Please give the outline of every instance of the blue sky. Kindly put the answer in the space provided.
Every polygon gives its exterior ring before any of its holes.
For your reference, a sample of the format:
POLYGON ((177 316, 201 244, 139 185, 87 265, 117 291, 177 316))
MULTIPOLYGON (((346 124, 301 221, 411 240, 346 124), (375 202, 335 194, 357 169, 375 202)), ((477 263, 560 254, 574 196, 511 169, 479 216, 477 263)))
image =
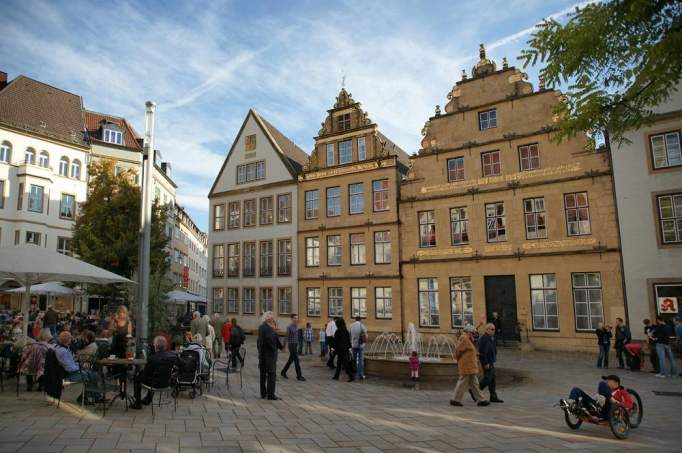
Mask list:
MULTIPOLYGON (((249 108, 253 107, 306 151, 312 151, 313 138, 339 90, 343 73, 349 90, 385 134, 410 153, 418 151, 421 128, 437 104, 444 105, 451 86, 478 60, 478 43, 485 43, 490 57, 499 63, 505 55, 512 65, 520 66, 516 59, 536 23, 551 15, 564 20, 566 13, 582 2, 558 0, 416 1, 190 1, 57 1, 5 0, 0 3, 0 69, 14 78, 20 73, 81 95, 87 108, 128 118, 141 135, 145 100, 157 101, 156 146, 173 166, 173 176, 178 185, 178 203, 187 208, 199 226, 206 230, 208 218, 207 194, 249 108)), ((537 70, 528 68, 529 79, 537 85, 537 70)))

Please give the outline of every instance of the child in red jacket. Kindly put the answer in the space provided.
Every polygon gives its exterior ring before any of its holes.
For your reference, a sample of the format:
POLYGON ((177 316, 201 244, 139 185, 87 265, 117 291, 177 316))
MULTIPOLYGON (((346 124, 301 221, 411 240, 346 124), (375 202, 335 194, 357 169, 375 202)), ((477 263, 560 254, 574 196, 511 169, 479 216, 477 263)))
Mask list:
POLYGON ((419 378, 419 369, 420 363, 417 351, 412 351, 412 353, 409 359, 410 371, 412 380, 418 380, 419 378))

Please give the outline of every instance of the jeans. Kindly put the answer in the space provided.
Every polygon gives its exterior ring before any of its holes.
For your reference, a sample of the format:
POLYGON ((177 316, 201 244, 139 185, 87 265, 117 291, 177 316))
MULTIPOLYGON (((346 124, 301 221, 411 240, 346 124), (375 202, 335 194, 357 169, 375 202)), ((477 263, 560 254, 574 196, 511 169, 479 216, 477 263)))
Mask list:
POLYGON ((364 348, 360 347, 352 348, 353 362, 356 363, 357 369, 356 377, 363 378, 364 376, 365 361, 364 354, 364 348))
POLYGON ((488 368, 483 368, 484 372, 484 376, 480 383, 480 391, 489 386, 490 398, 492 400, 498 399, 496 392, 496 384, 495 369, 493 364, 490 364, 488 368))
MULTIPOLYGON (((84 382, 85 383, 97 383, 97 373, 92 370, 84 370, 78 371, 71 372, 66 375, 64 379, 66 381, 78 383, 84 382)), ((91 395, 98 399, 102 396, 98 391, 92 390, 88 390, 86 384, 86 393, 91 395)))
POLYGON ((597 367, 600 368, 608 368, 608 360, 609 356, 610 344, 599 344, 599 354, 597 363, 597 367))
POLYGON ((312 342, 310 341, 306 341, 305 344, 305 355, 311 354, 312 356, 312 342))
POLYGON ((295 344, 289 344, 288 346, 289 354, 289 358, 287 362, 281 372, 281 374, 286 374, 291 364, 294 363, 297 377, 301 377, 302 375, 298 354, 298 346, 295 344))
POLYGON ((350 355, 348 351, 347 351, 337 353, 337 361, 336 370, 334 375, 334 379, 338 379, 342 369, 345 369, 349 377, 349 380, 355 380, 352 372, 352 368, 350 360, 350 355))
POLYGON ((51 324, 46 326, 50 331, 51 335, 54 337, 56 337, 57 333, 57 328, 56 324, 51 324))
POLYGON ((322 357, 326 356, 327 350, 326 342, 325 341, 321 341, 320 344, 320 356, 322 357))
MULTIPOLYGON (((580 389, 581 388, 574 387, 569 394, 569 398, 577 402, 580 400, 581 407, 590 410, 590 406, 598 407, 597 402, 589 395, 580 389)), ((601 408, 601 412, 599 415, 603 416, 608 413, 608 403, 611 397, 611 393, 609 389, 608 384, 604 381, 600 381, 598 388, 598 394, 605 398, 605 402, 604 407, 601 408)))
POLYGON ((666 359, 670 362, 669 373, 670 376, 678 376, 678 371, 672 351, 672 350, 669 344, 656 343, 656 350, 658 357, 659 365, 661 374, 665 374, 666 368, 666 359))
POLYGON ((624 347, 624 343, 620 342, 617 341, 615 345, 615 349, 617 357, 619 362, 619 366, 620 368, 624 368, 625 363, 624 362, 624 351, 625 351, 624 347))

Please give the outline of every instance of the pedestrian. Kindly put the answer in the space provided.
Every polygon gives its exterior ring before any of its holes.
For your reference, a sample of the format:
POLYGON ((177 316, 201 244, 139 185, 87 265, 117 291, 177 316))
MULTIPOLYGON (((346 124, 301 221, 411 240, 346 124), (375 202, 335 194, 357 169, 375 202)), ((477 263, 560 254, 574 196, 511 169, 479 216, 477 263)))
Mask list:
POLYGON ((204 345, 207 349, 208 354, 210 359, 213 360, 213 344, 216 336, 214 328, 211 323, 210 317, 207 315, 203 315, 202 319, 206 324, 208 333, 204 340, 204 345))
POLYGON ((287 345, 289 353, 289 358, 285 365, 279 374, 285 379, 288 379, 287 372, 292 363, 294 364, 297 377, 297 380, 302 381, 306 380, 302 375, 298 354, 299 354, 299 338, 298 317, 296 314, 291 314, 291 322, 287 329, 287 345))
POLYGON ((455 388, 453 398, 450 402, 451 406, 462 407, 461 399, 468 390, 476 402, 478 406, 488 406, 489 402, 485 398, 481 392, 478 377, 478 365, 476 357, 476 348, 473 342, 474 333, 476 330, 473 326, 467 325, 459 339, 456 346, 455 355, 457 362, 459 378, 455 388))
POLYGON ((203 339, 208 336, 208 321, 202 318, 200 311, 194 311, 192 315, 192 320, 190 326, 192 336, 197 334, 201 334, 203 339))
POLYGON ((669 369, 669 377, 678 376, 678 371, 674 357, 670 345, 670 337, 674 336, 673 330, 665 321, 662 317, 657 317, 657 325, 653 333, 656 345, 656 351, 658 355, 658 359, 660 371, 656 376, 661 378, 666 377, 666 369, 669 369))
POLYGON ((486 332, 479 339, 479 359, 483 368, 484 376, 480 384, 480 391, 488 387, 490 394, 490 402, 503 403, 498 397, 496 391, 496 386, 495 365, 496 359, 495 328, 494 324, 490 323, 486 326, 486 332))
POLYGON ((654 333, 655 327, 648 318, 643 320, 644 328, 644 333, 648 340, 648 347, 651 364, 653 368, 651 372, 658 374, 660 373, 660 369, 657 351, 656 350, 656 345, 654 337, 654 333))
POLYGON ((419 370, 420 364, 419 357, 417 351, 412 351, 411 355, 409 358, 410 375, 412 380, 415 381, 419 379, 419 370))
POLYGON ((498 346, 500 339, 505 347, 506 345, 502 328, 502 321, 497 312, 493 312, 491 320, 489 322, 495 326, 496 330, 495 336, 496 342, 498 346))
POLYGON ((364 369, 365 367, 364 348, 367 341, 367 329, 362 322, 362 318, 358 316, 355 321, 351 326, 349 331, 351 340, 352 352, 352 357, 353 363, 357 369, 356 378, 361 379, 365 379, 364 369))
POLYGON ((336 326, 337 328, 335 333, 333 342, 337 359, 336 371, 333 377, 334 380, 338 380, 342 368, 344 367, 349 377, 348 382, 354 381, 354 377, 350 359, 350 354, 351 346, 350 335, 346 326, 345 321, 341 318, 336 319, 336 326))
POLYGON ((277 324, 271 311, 266 311, 262 316, 260 325, 258 331, 257 348, 258 352, 260 380, 260 393, 262 399, 275 400, 281 399, 275 394, 276 382, 276 370, 278 351, 284 349, 275 331, 277 324))
POLYGON ((612 335, 610 326, 605 326, 602 322, 598 322, 598 327, 595 331, 598 340, 599 352, 597 364, 597 368, 608 368, 608 362, 610 347, 610 342, 612 335))
POLYGON ((335 369, 334 361, 336 353, 335 348, 335 335, 337 328, 336 320, 332 317, 327 324, 325 332, 325 336, 327 344, 329 351, 329 358, 327 362, 327 366, 332 369, 335 369))
POLYGON ((232 325, 230 321, 231 320, 226 319, 226 321, 223 325, 222 332, 222 337, 224 344, 224 349, 229 359, 230 351, 230 341, 232 325))
POLYGON ((46 311, 43 319, 44 321, 44 326, 49 329, 53 337, 56 337, 57 331, 58 313, 54 309, 52 305, 49 305, 47 311, 46 311))
POLYGON ((631 334, 629 329, 624 323, 623 318, 616 318, 615 339, 615 348, 617 356, 619 363, 619 368, 624 370, 625 366, 624 359, 625 349, 625 345, 631 342, 631 334))
POLYGON ((238 324, 236 318, 232 318, 231 322, 230 337, 230 348, 232 359, 232 370, 236 369, 236 363, 238 359, 243 367, 244 364, 244 358, 240 354, 240 349, 245 340, 245 335, 242 329, 238 324))
POLYGON ((304 330, 300 327, 299 326, 297 330, 298 348, 298 355, 304 355, 303 346, 304 348, 304 330))
POLYGON ((322 358, 326 357, 327 350, 327 346, 326 337, 325 327, 321 327, 319 332, 320 352, 320 357, 322 358))
POLYGON ((213 353, 216 358, 220 358, 222 354, 223 348, 223 332, 224 322, 221 315, 218 313, 213 313, 213 319, 211 322, 215 333, 215 337, 213 345, 213 353))
POLYGON ((314 333, 310 323, 306 323, 305 338, 305 355, 311 354, 309 355, 313 355, 312 348, 312 343, 314 339, 314 333))
POLYGON ((682 352, 682 318, 678 317, 676 317, 674 321, 675 327, 675 335, 677 340, 677 344, 678 352, 682 352))

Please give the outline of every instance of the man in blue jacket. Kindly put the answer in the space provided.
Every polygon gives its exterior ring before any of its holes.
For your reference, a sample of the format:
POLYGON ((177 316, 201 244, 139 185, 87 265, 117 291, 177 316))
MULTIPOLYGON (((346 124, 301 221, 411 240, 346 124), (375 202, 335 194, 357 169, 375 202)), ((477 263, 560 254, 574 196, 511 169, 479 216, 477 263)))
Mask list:
POLYGON ((492 323, 487 324, 485 334, 480 337, 478 345, 479 347, 479 359, 484 372, 484 376, 480 383, 480 389, 482 390, 488 387, 490 392, 490 402, 495 403, 504 403, 496 394, 495 368, 496 356, 495 325, 492 323))

